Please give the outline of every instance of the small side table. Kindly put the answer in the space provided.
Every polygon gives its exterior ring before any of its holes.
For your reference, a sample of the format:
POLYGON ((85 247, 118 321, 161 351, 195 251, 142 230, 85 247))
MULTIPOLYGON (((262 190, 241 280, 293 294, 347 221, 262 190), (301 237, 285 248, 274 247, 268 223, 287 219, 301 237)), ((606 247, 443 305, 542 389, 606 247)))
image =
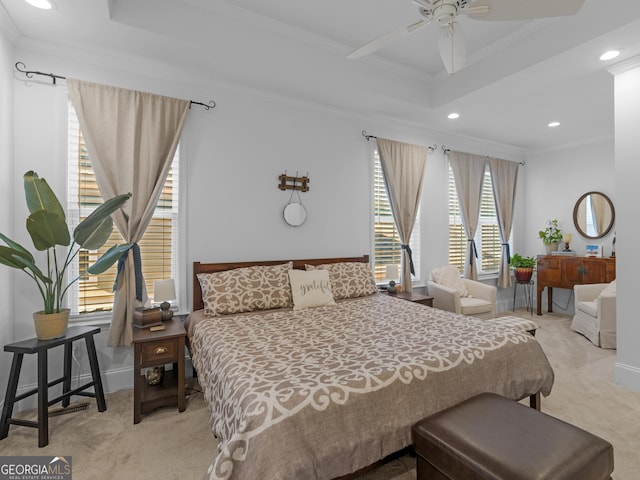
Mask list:
POLYGON ((142 415, 160 407, 166 407, 177 406, 180 413, 186 409, 185 382, 185 345, 186 331, 183 324, 183 316, 176 316, 163 323, 165 330, 153 331, 147 328, 143 329, 134 328, 133 338, 134 352, 134 424, 140 423, 142 415), (159 385, 148 385, 146 378, 141 371, 145 367, 163 366, 168 363, 173 363, 173 370, 165 372, 164 378, 159 385))
POLYGON ((102 412, 106 410, 106 405, 93 336, 100 332, 100 328, 81 326, 68 328, 64 337, 50 340, 39 340, 35 338, 11 344, 5 345, 4 351, 14 353, 0 424, 0 440, 8 436, 10 424, 38 428, 38 447, 45 447, 48 443, 48 407, 61 401, 64 408, 69 406, 71 396, 76 395, 92 397, 96 398, 98 410, 102 412), (92 376, 92 381, 71 391, 72 342, 85 339, 92 376), (37 353, 38 373, 37 388, 16 396, 21 367, 24 355, 37 353), (38 395, 38 422, 12 418, 14 403, 35 394, 38 395), (48 380, 48 350, 64 344, 64 355, 63 376, 50 382, 48 380), (48 388, 63 383, 63 394, 51 400, 48 399, 48 388), (85 392, 86 388, 94 386, 94 392, 85 392))
POLYGON ((411 292, 400 292, 395 294, 389 294, 389 295, 409 301, 432 307, 433 307, 433 297, 431 297, 411 292))
POLYGON ((518 285, 521 285, 523 287, 524 291, 525 302, 526 310, 533 314, 533 288, 534 282, 533 280, 525 281, 521 281, 515 280, 514 286, 513 307, 512 311, 515 311, 516 298, 516 294, 518 285))

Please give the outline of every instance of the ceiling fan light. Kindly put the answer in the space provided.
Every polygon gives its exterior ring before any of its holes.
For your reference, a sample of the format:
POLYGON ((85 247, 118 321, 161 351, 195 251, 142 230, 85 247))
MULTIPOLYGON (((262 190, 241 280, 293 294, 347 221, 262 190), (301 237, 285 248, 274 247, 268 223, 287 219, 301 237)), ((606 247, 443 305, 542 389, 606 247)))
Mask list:
POLYGON ((601 55, 599 58, 600 60, 605 61, 613 59, 620 55, 620 52, 616 50, 609 50, 601 55))

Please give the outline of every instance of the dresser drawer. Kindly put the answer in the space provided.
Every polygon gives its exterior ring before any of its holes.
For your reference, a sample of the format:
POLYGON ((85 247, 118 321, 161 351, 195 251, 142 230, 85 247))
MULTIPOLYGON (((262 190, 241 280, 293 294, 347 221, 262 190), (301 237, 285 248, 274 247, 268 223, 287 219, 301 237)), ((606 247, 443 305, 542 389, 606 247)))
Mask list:
POLYGON ((176 362, 178 359, 178 341, 177 337, 172 339, 162 339, 146 342, 142 345, 141 360, 142 367, 159 365, 165 363, 176 362))

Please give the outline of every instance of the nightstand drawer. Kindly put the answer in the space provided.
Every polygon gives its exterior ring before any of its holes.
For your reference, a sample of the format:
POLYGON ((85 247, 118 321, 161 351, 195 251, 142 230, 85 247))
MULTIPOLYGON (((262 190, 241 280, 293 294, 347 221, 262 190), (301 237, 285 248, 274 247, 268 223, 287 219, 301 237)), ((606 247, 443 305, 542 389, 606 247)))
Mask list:
POLYGON ((178 360, 177 351, 178 343, 177 339, 160 339, 155 341, 145 342, 142 346, 142 357, 141 362, 143 367, 155 365, 164 362, 174 362, 178 360))

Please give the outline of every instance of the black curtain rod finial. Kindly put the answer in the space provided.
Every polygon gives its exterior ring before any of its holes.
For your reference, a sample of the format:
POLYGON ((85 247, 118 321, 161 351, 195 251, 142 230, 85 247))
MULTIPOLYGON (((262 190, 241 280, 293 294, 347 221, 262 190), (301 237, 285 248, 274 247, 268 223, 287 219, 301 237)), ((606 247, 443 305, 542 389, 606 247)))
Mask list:
POLYGON ((206 110, 209 110, 215 108, 217 104, 216 103, 215 101, 211 100, 207 104, 200 102, 194 101, 190 101, 190 107, 191 109, 191 105, 199 105, 203 107, 205 111, 206 110))
POLYGON ((370 141, 371 138, 376 139, 377 139, 377 137, 372 135, 368 135, 366 131, 367 130, 364 130, 361 132, 363 136, 368 140, 366 141, 370 141))
POLYGON ((51 77, 52 82, 55 86, 57 83, 57 79, 66 79, 66 77, 53 74, 54 73, 47 73, 36 71, 30 71, 26 70, 26 65, 22 62, 16 62, 15 66, 16 70, 24 74, 28 78, 33 78, 33 75, 38 75, 51 77))

